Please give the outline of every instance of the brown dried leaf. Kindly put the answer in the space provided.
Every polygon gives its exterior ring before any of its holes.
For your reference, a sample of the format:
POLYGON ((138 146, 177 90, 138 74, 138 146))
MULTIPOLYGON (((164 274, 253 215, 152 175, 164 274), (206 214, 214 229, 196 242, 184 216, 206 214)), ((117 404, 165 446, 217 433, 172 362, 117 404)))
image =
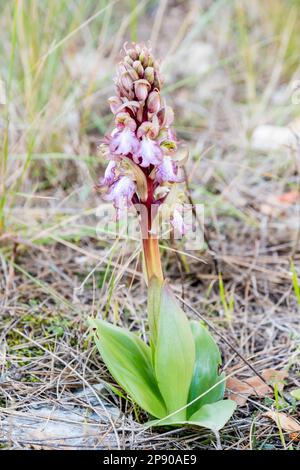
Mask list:
MULTIPOLYGON (((254 376, 249 378, 242 381, 234 377, 230 377, 227 381, 227 387, 229 390, 229 398, 232 399, 241 406, 245 404, 249 396, 264 397, 264 396, 272 394, 272 388, 257 376, 254 376)), ((282 391, 284 384, 283 380, 288 376, 287 371, 280 371, 273 369, 264 369, 261 374, 266 381, 274 386, 276 384, 279 391, 282 391)))
POLYGON ((246 382, 249 386, 249 391, 250 391, 249 395, 257 396, 259 397, 263 397, 267 395, 268 394, 272 393, 272 389, 264 382, 257 376, 255 376, 246 380, 246 382))
POLYGON ((290 439, 294 440, 292 441, 300 442, 300 434, 298 432, 294 432, 289 434, 290 439))
POLYGON ((276 198, 279 204, 280 203, 287 205, 290 205, 295 203, 299 198, 299 193, 297 190, 293 190, 282 194, 276 197, 276 198))
POLYGON ((243 406, 246 403, 247 399, 251 393, 251 387, 245 382, 247 381, 242 381, 234 377, 229 377, 227 381, 226 385, 229 391, 229 398, 235 401, 239 406, 243 406))
POLYGON ((269 368, 271 369, 265 369, 262 371, 262 375, 265 380, 269 383, 273 385, 273 386, 276 385, 279 391, 282 391, 284 387, 284 381, 288 376, 288 372, 285 370, 279 370, 273 369, 269 368))
POLYGON ((264 214, 269 215, 274 217, 280 214, 285 213, 290 206, 294 204, 299 200, 300 194, 296 189, 291 191, 287 192, 277 195, 272 194, 267 197, 265 202, 260 205, 260 211, 264 214))
POLYGON ((263 415, 271 419, 285 431, 293 433, 299 433, 300 431, 300 423, 293 418, 289 417, 285 413, 272 411, 269 411, 263 415))

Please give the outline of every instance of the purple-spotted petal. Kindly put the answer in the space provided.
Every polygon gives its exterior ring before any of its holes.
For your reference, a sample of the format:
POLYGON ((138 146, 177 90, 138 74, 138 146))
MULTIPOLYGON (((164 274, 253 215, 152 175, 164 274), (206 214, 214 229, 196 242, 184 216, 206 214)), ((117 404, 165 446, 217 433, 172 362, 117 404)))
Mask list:
POLYGON ((119 130, 115 129, 111 134, 110 143, 110 149, 112 153, 126 155, 130 153, 137 153, 139 146, 139 142, 133 131, 127 127, 123 128, 125 129, 119 130))
POLYGON ((134 161, 142 167, 148 167, 150 164, 154 165, 158 165, 160 163, 162 155, 162 151, 157 142, 154 141, 145 136, 141 139, 139 150, 133 157, 134 161))
POLYGON ((105 177, 101 180, 101 184, 106 185, 111 185, 115 179, 115 171, 117 163, 113 160, 110 160, 108 164, 105 171, 104 176, 105 177))
POLYGON ((129 206, 131 204, 133 196, 136 191, 136 186, 134 182, 127 176, 121 176, 116 182, 111 185, 109 192, 103 198, 108 201, 112 201, 117 209, 119 209, 125 206, 129 206))
POLYGON ((177 168, 175 163, 170 156, 164 156, 161 163, 159 164, 157 169, 156 178, 157 182, 161 183, 166 182, 180 182, 184 179, 177 175, 177 168))

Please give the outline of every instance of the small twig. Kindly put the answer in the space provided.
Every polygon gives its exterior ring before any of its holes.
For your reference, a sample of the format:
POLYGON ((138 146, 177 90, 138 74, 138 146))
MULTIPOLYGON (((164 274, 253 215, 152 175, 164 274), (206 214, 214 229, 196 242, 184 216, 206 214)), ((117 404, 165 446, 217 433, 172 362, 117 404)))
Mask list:
MULTIPOLYGON (((235 353, 260 379, 261 380, 272 390, 274 394, 276 393, 275 388, 266 381, 265 379, 249 362, 220 332, 191 305, 186 301, 182 299, 177 295, 175 294, 176 297, 185 305, 192 310, 193 313, 199 318, 203 321, 223 340, 235 353)), ((289 401, 289 399, 285 397, 286 402, 288 402, 290 406, 291 405, 292 405, 291 401, 289 401)))
MULTIPOLYGON (((28 341, 34 344, 45 352, 51 355, 55 359, 61 363, 79 378, 91 392, 95 396, 108 419, 111 425, 119 447, 119 441, 117 431, 114 423, 105 406, 103 402, 98 395, 93 387, 76 369, 69 364, 54 353, 50 351, 44 347, 38 342, 24 334, 20 330, 12 330, 16 332, 28 341)), ((95 410, 99 417, 101 418, 101 415, 95 410)))
POLYGON ((197 221, 203 233, 204 240, 207 245, 212 258, 215 271, 218 276, 219 276, 220 272, 218 261, 216 257, 215 251, 213 249, 201 221, 199 218, 195 209, 195 204, 193 198, 191 194, 191 189, 189 185, 188 177, 186 169, 184 165, 183 170, 185 178, 186 192, 189 202, 190 203, 192 207, 192 211, 193 215, 197 221))

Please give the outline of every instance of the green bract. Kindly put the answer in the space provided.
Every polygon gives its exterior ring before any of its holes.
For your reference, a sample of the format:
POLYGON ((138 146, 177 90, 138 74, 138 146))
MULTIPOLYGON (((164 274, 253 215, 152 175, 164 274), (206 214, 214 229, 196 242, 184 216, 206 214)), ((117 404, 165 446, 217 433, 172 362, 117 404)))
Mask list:
POLYGON ((198 322, 189 322, 185 314, 179 306, 167 283, 162 286, 155 278, 149 285, 148 309, 150 336, 150 347, 135 334, 101 320, 90 320, 91 325, 95 328, 95 336, 96 344, 104 361, 113 377, 134 401, 154 418, 148 424, 152 426, 171 425, 197 425, 217 431, 223 427, 234 412, 236 405, 232 400, 223 400, 225 385, 225 374, 218 375, 218 370, 221 360, 219 349, 207 329, 198 322))
POLYGON ((155 345, 154 365, 157 383, 165 402, 168 415, 172 415, 172 421, 185 420, 187 412, 186 405, 188 401, 189 388, 192 380, 195 361, 195 347, 191 330, 190 325, 187 318, 174 299, 169 287, 166 284, 162 291, 160 305, 160 315, 158 325, 158 330, 157 341, 155 345))

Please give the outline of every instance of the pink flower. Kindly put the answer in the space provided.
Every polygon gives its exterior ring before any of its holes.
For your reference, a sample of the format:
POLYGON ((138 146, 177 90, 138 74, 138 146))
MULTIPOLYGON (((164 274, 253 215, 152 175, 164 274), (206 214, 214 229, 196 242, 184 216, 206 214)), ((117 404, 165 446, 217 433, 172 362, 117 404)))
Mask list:
POLYGON ((142 167, 147 167, 151 164, 153 165, 157 165, 160 163, 162 155, 162 151, 160 147, 157 142, 152 140, 145 136, 141 140, 139 149, 137 153, 133 157, 134 161, 142 167), (139 161, 140 157, 143 160, 139 161))
POLYGON ((132 179, 126 176, 121 176, 116 182, 111 185, 108 193, 103 198, 108 201, 113 201, 114 204, 118 211, 117 217, 119 215, 119 210, 126 205, 127 207, 131 204, 133 196, 136 191, 136 186, 132 179))
POLYGON ((169 182, 180 182, 184 179, 177 175, 177 171, 176 164, 171 160, 173 159, 169 156, 164 156, 161 163, 158 166, 156 176, 156 180, 158 183, 169 182))
MULTIPOLYGON (((124 206, 129 205, 134 201, 144 204, 148 210, 151 204, 161 204, 166 197, 168 189, 165 187, 184 180, 179 174, 179 164, 174 157, 177 150, 177 138, 171 127, 174 116, 172 109, 167 105, 161 95, 162 80, 160 74, 159 65, 147 47, 134 44, 129 49, 124 45, 125 54, 119 65, 116 80, 116 94, 109 99, 110 106, 115 119, 115 127, 111 133, 105 136, 102 141, 104 145, 103 156, 110 158, 104 175, 97 187, 101 195, 108 201, 113 201, 119 215, 124 206)), ((185 227, 179 212, 175 212, 171 222, 180 232, 184 232, 185 227)))
POLYGON ((178 210, 176 209, 174 209, 173 214, 171 219, 171 223, 174 228, 180 235, 184 235, 187 231, 187 227, 184 223, 182 216, 178 210))
POLYGON ((110 160, 108 164, 105 171, 104 176, 104 178, 102 178, 101 183, 103 185, 111 185, 115 179, 115 175, 116 163, 114 160, 110 160))
POLYGON ((137 153, 139 146, 139 142, 133 131, 127 127, 125 127, 121 130, 116 129, 111 133, 110 144, 110 149, 112 153, 126 155, 130 153, 137 153))

